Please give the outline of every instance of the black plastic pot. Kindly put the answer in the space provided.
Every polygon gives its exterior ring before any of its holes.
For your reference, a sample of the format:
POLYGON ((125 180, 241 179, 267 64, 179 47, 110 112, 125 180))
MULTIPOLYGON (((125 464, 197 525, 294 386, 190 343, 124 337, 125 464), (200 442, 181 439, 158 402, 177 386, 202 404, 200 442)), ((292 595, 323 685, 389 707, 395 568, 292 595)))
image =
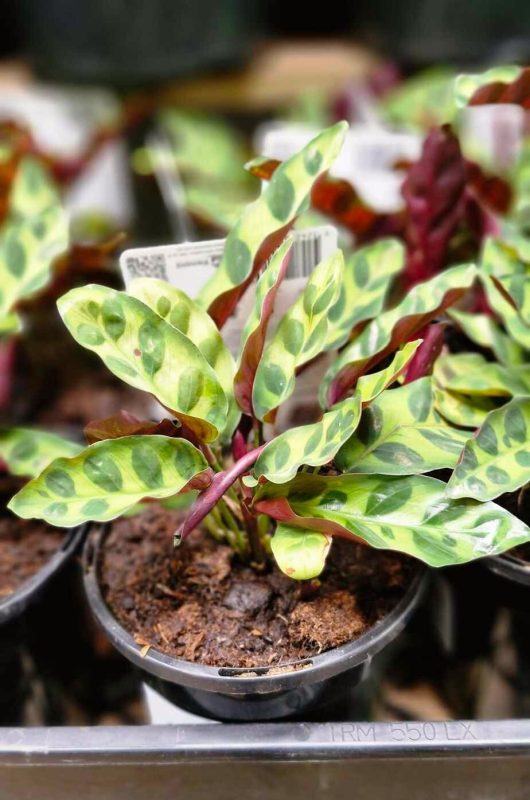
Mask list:
POLYGON ((498 556, 487 559, 485 563, 490 571, 496 576, 503 579, 507 584, 513 585, 513 591, 522 597, 524 596, 528 610, 530 610, 530 565, 522 561, 512 558, 507 554, 498 556))
POLYGON ((14 592, 6 597, 0 600, 0 627, 15 620, 19 616, 42 595, 49 583, 65 565, 80 544, 87 530, 85 525, 71 530, 67 535, 61 547, 41 569, 14 592))
MULTIPOLYGON (((74 529, 67 533, 62 546, 42 568, 14 592, 0 601, 0 724, 22 724, 24 716, 24 705, 31 693, 31 675, 35 670, 36 666, 30 653, 32 639, 39 636, 48 641, 50 628, 56 626, 58 615, 57 611, 63 608, 64 599, 59 603, 50 603, 50 589, 55 587, 71 557, 79 546, 86 531, 86 526, 74 529), (32 614, 40 602, 43 606, 41 621, 36 624, 32 614)), ((53 660, 55 654, 50 654, 53 660)))
POLYGON ((228 721, 262 721, 297 717, 312 710, 314 719, 322 718, 319 709, 341 708, 342 690, 350 690, 366 676, 372 658, 398 636, 419 604, 427 584, 427 570, 420 565, 405 595, 396 607, 369 631, 354 641, 312 658, 286 664, 283 671, 277 672, 270 668, 243 669, 206 666, 171 657, 152 649, 142 657, 141 648, 115 618, 105 603, 100 590, 98 578, 99 553, 106 534, 106 527, 97 527, 88 538, 85 547, 85 589, 94 614, 116 648, 142 671, 144 680, 170 701, 182 708, 209 718, 228 721))
POLYGON ((257 28, 256 15, 256 0, 226 0, 222 3, 210 0, 137 0, 133 2, 98 0, 46 0, 24 0, 28 53, 38 73, 54 80, 70 82, 97 83, 123 88, 136 87, 213 70, 237 67, 251 54, 257 28))
POLYGON ((480 66, 485 62, 498 63, 525 62, 529 51, 528 29, 530 24, 530 7, 515 0, 469 0, 465 4, 455 0, 401 0, 398 14, 391 0, 371 0, 361 4, 359 23, 371 42, 377 44, 384 53, 411 67, 425 67, 437 62, 480 66))

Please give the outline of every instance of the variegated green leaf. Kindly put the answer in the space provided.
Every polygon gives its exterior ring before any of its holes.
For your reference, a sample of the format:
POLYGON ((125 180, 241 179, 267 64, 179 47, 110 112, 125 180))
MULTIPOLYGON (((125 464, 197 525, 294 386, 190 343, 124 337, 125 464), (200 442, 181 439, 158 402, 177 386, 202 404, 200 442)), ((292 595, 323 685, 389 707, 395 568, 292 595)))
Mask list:
POLYGON ((57 435, 36 429, 22 428, 5 428, 0 430, 0 457, 6 464, 10 473, 14 475, 32 477, 38 474, 51 461, 62 456, 73 456, 82 450, 82 445, 64 439, 57 435))
POLYGON ((493 362, 488 362, 480 353, 459 353, 438 358, 434 367, 433 376, 438 385, 449 391, 472 396, 507 397, 516 395, 527 394, 530 390, 530 365, 521 365, 509 367, 493 362))
POLYGON ((523 322, 527 327, 530 326, 530 274, 519 274, 499 279, 498 283, 501 289, 509 298, 514 304, 523 322))
POLYGON ((208 468, 204 456, 187 440, 161 436, 131 436, 94 443, 74 457, 57 459, 47 466, 41 474, 25 485, 9 503, 9 508, 23 518, 41 518, 56 526, 71 527, 90 520, 105 521, 115 518, 144 498, 164 498, 179 492, 208 468))
MULTIPOLYGON (((518 248, 512 240, 512 237, 507 237, 502 239, 494 237, 488 237, 484 244, 481 259, 481 268, 482 272, 495 278, 502 279, 510 276, 519 275, 525 275, 527 272, 527 260, 518 252, 518 248)), ((530 251, 527 255, 530 257, 530 251)))
POLYGON ((467 441, 460 460, 448 484, 447 495, 452 498, 471 497, 481 500, 489 500, 507 492, 512 492, 530 482, 530 397, 518 397, 490 413, 475 436, 467 441))
MULTIPOLYGON (((523 264, 526 270, 530 264, 530 240, 523 229, 523 233, 510 221, 503 219, 501 225, 501 243, 512 250, 518 260, 523 264)), ((526 158, 530 158, 530 145, 526 139, 523 147, 529 148, 526 158)))
POLYGON ((256 478, 263 478, 275 483, 284 483, 292 478, 302 465, 320 466, 332 460, 339 449, 354 431, 359 421, 361 410, 361 402, 359 396, 344 401, 325 414, 319 422, 289 429, 276 437, 266 445, 253 467, 253 473, 256 478))
POLYGON ((183 334, 195 345, 215 372, 229 404, 228 421, 225 431, 227 435, 231 434, 239 422, 240 413, 235 401, 233 386, 235 367, 234 360, 211 317, 182 291, 165 281, 152 278, 138 278, 131 282, 127 292, 141 301, 183 334))
POLYGON ((455 76, 453 70, 445 66, 436 66, 424 70, 401 82, 385 94, 381 102, 381 108, 386 117, 395 125, 402 127, 423 131, 451 121, 454 114, 454 82, 455 76))
POLYGON ((376 475, 344 475, 333 477, 299 475, 286 485, 267 484, 259 489, 255 505, 258 512, 268 514, 279 521, 305 529, 316 529, 338 535, 359 537, 374 547, 400 551, 418 558, 435 567, 464 563, 480 557, 495 555, 530 540, 530 528, 507 511, 491 502, 481 503, 471 499, 451 500, 446 495, 446 483, 424 476, 395 477, 376 475))
POLYGON ((433 387, 435 408, 446 420, 455 425, 466 428, 474 428, 479 427, 490 412, 498 406, 499 401, 490 397, 479 395, 469 396, 444 389, 434 382, 433 387))
MULTIPOLYGON (((272 440, 265 448, 257 460, 252 472, 258 478, 262 477, 274 483, 283 483, 291 479, 302 465, 320 466, 329 462, 354 432, 361 416, 361 408, 380 394, 389 384, 393 383, 412 358, 420 342, 414 342, 406 345, 395 357, 390 365, 384 370, 361 378, 358 383, 355 396, 343 401, 324 414, 319 422, 289 429, 272 440)), ((246 478, 245 483, 251 487, 257 483, 257 479, 246 478)), ((456 457, 451 464, 456 463, 456 457)), ((461 452, 458 447, 456 453, 461 452)))
POLYGON ((15 313, 8 313, 8 314, 0 318, 0 343, 5 338, 21 331, 22 329, 22 321, 19 315, 15 313))
POLYGON ((385 369, 363 376, 358 380, 356 390, 356 395, 359 395, 364 406, 382 393, 386 388, 396 381, 401 374, 406 368, 413 358, 422 341, 422 339, 406 343, 402 349, 395 354, 391 362, 385 369))
POLYGON ((452 309, 447 313, 457 324, 471 341, 482 347, 490 349, 499 361, 506 365, 523 363, 526 359, 524 349, 503 332, 499 324, 489 314, 470 313, 452 309))
POLYGON ((60 313, 72 335, 80 344, 96 353, 113 373, 132 386, 150 392, 201 438, 208 442, 214 440, 226 425, 227 405, 226 397, 214 371, 195 345, 185 336, 139 300, 122 292, 98 285, 90 285, 72 290, 57 302, 60 313))
POLYGON ((49 174, 43 165, 37 159, 27 156, 21 160, 15 176, 9 200, 9 214, 19 218, 37 218, 51 207, 60 208, 60 196, 49 174))
POLYGON ((222 261, 214 275, 201 291, 199 302, 204 308, 208 308, 217 323, 222 324, 232 311, 235 303, 255 269, 260 267, 257 261, 258 252, 267 239, 290 225, 307 204, 312 186, 319 176, 329 169, 341 149, 348 123, 340 122, 322 132, 298 153, 286 161, 277 170, 257 201, 247 206, 237 224, 227 237, 222 261))
POLYGON ((482 272, 481 277, 489 304, 501 320, 512 339, 521 347, 530 351, 530 276, 528 272, 528 265, 522 259, 514 247, 508 242, 490 237, 485 244, 481 261, 482 272))
POLYGON ((212 187, 209 181, 197 183, 187 183, 184 189, 186 207, 190 214, 201 222, 225 234, 229 232, 237 223, 246 205, 254 199, 256 192, 252 190, 252 196, 249 196, 249 191, 246 187, 239 185, 224 186, 216 193, 212 192, 212 187))
POLYGON ((443 420, 434 407, 431 379, 426 377, 399 388, 384 392, 369 407, 364 409, 357 429, 336 455, 335 460, 341 471, 348 472, 393 475, 419 474, 439 469, 454 467, 470 433, 452 428, 443 420))
POLYGON ((358 250, 345 259, 344 278, 338 300, 329 313, 330 330, 325 350, 329 350, 341 347, 348 339, 353 329, 360 323, 377 317, 381 312, 395 276, 404 268, 404 247, 397 239, 383 239, 358 250))
POLYGON ((292 237, 288 236, 282 244, 273 254, 257 283, 254 304, 241 336, 241 353, 239 359, 238 368, 234 383, 235 394, 240 407, 247 414, 252 414, 252 393, 255 376, 264 348, 269 322, 274 309, 274 305, 277 292, 286 273, 293 242, 292 237))
POLYGON ((243 139, 234 127, 230 126, 220 118, 216 118, 210 114, 173 108, 163 109, 159 116, 160 124, 169 137, 172 145, 172 154, 179 169, 193 177, 201 176, 208 180, 216 179, 225 182, 248 180, 243 165, 246 158, 246 152, 243 139))
POLYGON ((309 580, 315 578, 322 572, 331 544, 331 536, 315 531, 302 529, 280 523, 271 541, 271 547, 273 555, 281 571, 294 580, 309 580))
MULTIPOLYGON (((528 232, 530 221, 530 141, 527 136, 521 144, 513 175, 512 186, 514 194, 510 215, 514 222, 514 228, 515 234, 519 239, 519 231, 528 232)), ((530 248, 530 244, 525 237, 521 237, 524 243, 524 250, 527 255, 530 248)))
POLYGON ((502 321, 508 333, 518 345, 526 350, 530 350, 530 325, 524 320, 511 295, 518 276, 514 276, 509 282, 505 279, 493 278, 489 276, 483 276, 483 282, 489 304, 502 321))
POLYGON ((360 375, 366 372, 383 358, 395 350, 404 341, 410 338, 436 316, 457 301, 474 283, 478 272, 474 265, 459 265, 437 275, 428 281, 414 286, 402 302, 392 309, 381 314, 369 324, 355 340, 344 349, 325 375, 321 385, 320 395, 321 403, 325 409, 343 397, 355 384, 360 375))
POLYGON ((311 274, 302 293, 283 317, 273 335, 265 348, 255 376, 252 399, 254 412, 260 420, 267 419, 281 403, 291 395, 294 388, 296 369, 309 361, 321 352, 323 344, 327 338, 329 326, 328 316, 330 308, 335 304, 342 280, 344 265, 342 252, 338 249, 326 260, 317 265, 311 274))
POLYGON ((521 67, 514 65, 500 65, 476 74, 460 74, 455 80, 454 88, 455 102, 458 108, 462 108, 467 105, 476 91, 482 87, 492 83, 500 82, 507 83, 511 82, 517 78, 521 72, 521 67))
POLYGON ((5 319, 18 301, 33 294, 47 284, 50 277, 52 264, 55 257, 66 250, 68 245, 68 222, 53 184, 42 166, 32 158, 26 158, 21 161, 10 196, 9 215, 0 233, 0 318, 5 319))

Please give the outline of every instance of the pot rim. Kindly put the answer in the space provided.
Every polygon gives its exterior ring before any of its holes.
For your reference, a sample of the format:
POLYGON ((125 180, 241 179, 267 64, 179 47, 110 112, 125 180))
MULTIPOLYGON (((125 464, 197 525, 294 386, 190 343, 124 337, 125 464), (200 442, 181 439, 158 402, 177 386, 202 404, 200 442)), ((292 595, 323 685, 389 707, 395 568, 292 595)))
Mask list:
POLYGON ((84 586, 92 611, 116 648, 136 666, 164 680, 191 688, 234 695, 283 691, 326 680, 342 672, 369 661, 401 632, 424 596, 428 584, 429 570, 422 562, 418 562, 418 569, 404 595, 396 606, 382 619, 360 637, 316 656, 284 663, 280 672, 274 672, 278 667, 235 668, 208 666, 167 655, 151 647, 145 655, 141 655, 142 646, 138 645, 131 634, 119 623, 104 600, 99 586, 98 573, 99 551, 109 528, 108 524, 96 526, 87 537, 84 550, 84 586))
POLYGON ((508 552, 497 556, 492 556, 484 561, 490 571, 517 584, 530 587, 530 563, 526 564, 511 559, 508 555, 508 552))
POLYGON ((0 625, 6 624, 25 611, 28 606, 33 602, 48 582, 62 567, 69 559, 79 545, 87 530, 87 525, 83 525, 65 530, 65 538, 62 544, 49 560, 33 575, 21 584, 19 588, 0 600, 0 625))

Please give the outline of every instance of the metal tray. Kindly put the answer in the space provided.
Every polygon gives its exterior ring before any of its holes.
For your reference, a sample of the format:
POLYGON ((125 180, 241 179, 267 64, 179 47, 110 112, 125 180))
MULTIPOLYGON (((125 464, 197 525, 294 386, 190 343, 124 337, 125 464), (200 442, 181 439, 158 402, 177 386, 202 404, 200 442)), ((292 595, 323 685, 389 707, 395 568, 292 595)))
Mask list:
POLYGON ((250 800, 285 797, 294 800, 311 797, 375 799, 386 798, 428 799, 492 798, 527 799, 530 770, 530 720, 370 723, 289 723, 242 725, 206 725, 0 729, 0 783, 2 800, 55 800, 136 799, 149 797, 228 800, 242 794, 250 800))
MULTIPOLYGON (((481 635, 471 649, 469 631, 476 626, 476 617, 472 615, 470 626, 450 633, 443 601, 449 586, 441 582, 410 626, 409 641, 385 657, 374 672, 373 684, 353 690, 352 702, 342 710, 344 718, 331 722, 308 721, 281 723, 233 724, 228 723, 153 725, 0 728, 0 800, 144 800, 149 797, 158 800, 231 800, 242 795, 246 800, 327 798, 345 800, 461 800, 527 800, 530 795, 530 719, 414 721, 412 706, 386 704, 394 722, 368 721, 383 676, 390 674, 398 686, 397 673, 417 664, 421 675, 427 674, 427 662, 436 668, 438 640, 447 640, 444 645, 449 653, 455 642, 461 653, 466 641, 470 660, 480 656, 481 635)), ((530 705, 530 662, 524 657, 511 687, 517 700, 513 707, 513 714, 524 718, 530 705)), ((488 597, 497 600, 496 594, 473 582, 473 573, 458 572, 466 597, 473 596, 483 609, 488 597)), ((530 616, 526 610, 513 612, 513 629, 526 657, 530 616)), ((463 620, 462 608, 458 604, 459 587, 452 586, 454 619, 463 620)))

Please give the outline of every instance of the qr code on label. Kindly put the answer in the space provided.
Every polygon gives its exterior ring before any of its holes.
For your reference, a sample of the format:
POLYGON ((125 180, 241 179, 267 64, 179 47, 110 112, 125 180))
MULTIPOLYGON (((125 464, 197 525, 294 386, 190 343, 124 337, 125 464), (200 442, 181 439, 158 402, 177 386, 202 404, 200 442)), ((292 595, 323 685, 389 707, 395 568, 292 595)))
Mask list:
POLYGON ((131 257, 127 258, 126 266, 129 273, 132 277, 147 277, 158 278, 166 280, 168 279, 166 268, 164 255, 160 254, 150 254, 150 255, 131 257))

